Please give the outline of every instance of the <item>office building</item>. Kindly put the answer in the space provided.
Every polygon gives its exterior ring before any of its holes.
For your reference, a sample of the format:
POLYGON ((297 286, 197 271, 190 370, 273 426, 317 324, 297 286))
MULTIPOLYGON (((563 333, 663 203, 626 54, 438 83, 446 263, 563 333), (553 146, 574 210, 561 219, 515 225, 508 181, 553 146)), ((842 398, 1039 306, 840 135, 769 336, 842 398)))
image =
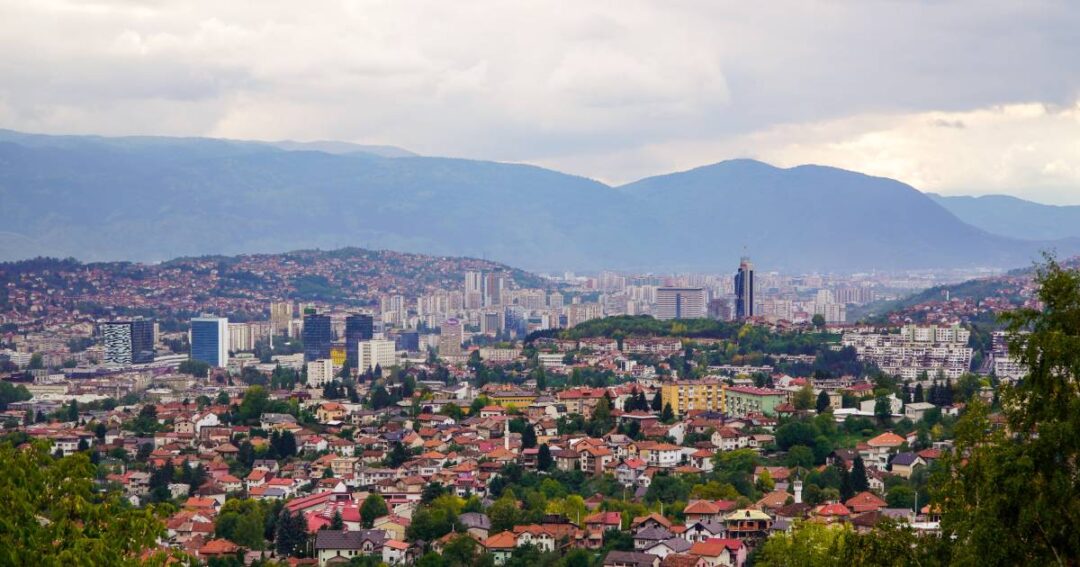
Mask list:
POLYGON ((358 342, 358 366, 359 372, 364 373, 371 371, 373 372, 377 367, 384 372, 397 364, 396 350, 394 341, 381 339, 372 339, 358 342))
POLYGON ((398 351, 413 352, 419 352, 420 348, 420 337, 418 332, 413 331, 409 332, 403 332, 397 335, 395 347, 398 351))
POLYGON ((460 356, 462 352, 461 346, 463 341, 463 334, 462 323, 457 318, 447 318, 440 327, 440 334, 438 344, 439 356, 460 356))
POLYGON ((350 368, 357 368, 358 360, 357 350, 359 341, 370 340, 374 337, 374 323, 372 315, 360 314, 346 316, 345 325, 346 363, 350 368))
POLYGON ((226 367, 229 359, 229 331, 227 318, 207 317, 201 317, 191 319, 189 340, 191 349, 190 356, 192 360, 203 362, 213 367, 226 367))
POLYGON ((655 318, 661 320, 702 318, 706 316, 706 297, 705 290, 701 288, 687 288, 663 287, 656 290, 656 305, 655 318))
POLYGON ((307 383, 309 387, 316 388, 320 388, 336 379, 333 361, 329 359, 321 359, 312 361, 307 364, 307 383))
POLYGON ((485 334, 496 335, 502 331, 503 323, 502 312, 485 312, 481 318, 481 332, 485 334))
POLYGON ((465 307, 468 309, 476 309, 482 306, 484 299, 484 276, 482 272, 476 271, 468 271, 465 275, 465 286, 464 295, 465 307))
POLYGON ((306 362, 330 358, 333 337, 331 319, 329 315, 313 313, 306 313, 304 319, 302 338, 304 349, 304 358, 306 362))
POLYGON ((735 278, 736 310, 736 319, 743 320, 754 316, 754 273, 753 266, 748 257, 742 257, 738 272, 735 278))
POLYGON ((102 338, 104 349, 103 360, 108 363, 127 365, 154 362, 155 346, 154 322, 148 320, 136 319, 137 320, 104 322, 99 325, 99 332, 102 338))

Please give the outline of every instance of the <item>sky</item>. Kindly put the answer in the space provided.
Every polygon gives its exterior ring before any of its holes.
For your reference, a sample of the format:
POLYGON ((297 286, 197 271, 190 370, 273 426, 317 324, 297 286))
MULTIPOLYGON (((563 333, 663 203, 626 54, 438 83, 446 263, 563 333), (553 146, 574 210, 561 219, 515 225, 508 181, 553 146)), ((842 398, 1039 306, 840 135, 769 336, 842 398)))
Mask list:
POLYGON ((423 154, 532 163, 616 184, 738 157, 757 158, 783 167, 815 162, 898 179, 921 189, 945 194, 1009 194, 1046 203, 1080 205, 1080 5, 1074 2, 916 1, 742 2, 716 0, 618 1, 442 0, 316 1, 0 0, 0 127, 39 133, 202 136, 270 140, 334 140, 395 145, 423 154))

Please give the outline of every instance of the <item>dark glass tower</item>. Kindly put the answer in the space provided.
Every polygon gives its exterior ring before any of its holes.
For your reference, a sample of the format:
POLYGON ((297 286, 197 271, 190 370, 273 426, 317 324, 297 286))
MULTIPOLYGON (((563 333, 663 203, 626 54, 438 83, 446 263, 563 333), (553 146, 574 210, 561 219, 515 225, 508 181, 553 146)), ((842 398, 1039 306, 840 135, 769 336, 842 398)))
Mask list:
POLYGON ((364 314, 356 314, 347 316, 345 323, 346 361, 349 368, 356 368, 358 365, 358 342, 364 340, 372 340, 374 333, 373 316, 364 314))
POLYGON ((332 339, 332 330, 331 319, 329 315, 311 314, 305 314, 303 327, 302 338, 304 345, 304 357, 306 362, 330 358, 332 339))
POLYGON ((736 312, 736 319, 743 320, 754 316, 754 273, 753 266, 748 257, 742 257, 738 272, 735 278, 736 312))

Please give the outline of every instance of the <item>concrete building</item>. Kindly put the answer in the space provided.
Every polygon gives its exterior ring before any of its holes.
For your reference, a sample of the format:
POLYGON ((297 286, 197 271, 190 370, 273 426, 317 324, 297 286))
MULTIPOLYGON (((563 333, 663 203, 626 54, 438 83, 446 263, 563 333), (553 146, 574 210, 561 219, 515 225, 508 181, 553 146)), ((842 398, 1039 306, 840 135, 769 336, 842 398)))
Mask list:
POLYGON ((654 313, 656 318, 662 320, 704 318, 706 314, 706 294, 704 288, 689 288, 661 287, 656 290, 656 309, 654 313))
POLYGON ((754 269, 749 257, 742 257, 739 268, 734 280, 736 299, 736 319, 742 320, 755 316, 754 298, 754 269))
POLYGON ((460 356, 462 352, 461 348, 463 340, 463 331, 461 321, 455 318, 447 318, 440 327, 440 332, 438 344, 439 356, 460 356))
POLYGON ((384 371, 397 364, 397 359, 395 345, 395 341, 380 339, 371 339, 373 340, 359 341, 358 346, 358 369, 361 373, 372 371, 377 367, 384 371))
POLYGON ((112 321, 99 324, 99 332, 103 342, 104 350, 103 360, 109 363, 125 365, 149 363, 154 361, 155 351, 154 324, 151 320, 137 319, 126 321, 112 321))
POLYGON ((695 410, 722 411, 723 407, 723 384, 719 380, 705 379, 707 380, 681 381, 666 383, 661 386, 662 405, 670 404, 675 415, 680 416, 688 411, 695 410))
POLYGON ((336 379, 333 361, 329 358, 312 361, 307 364, 307 382, 310 387, 319 388, 336 379))

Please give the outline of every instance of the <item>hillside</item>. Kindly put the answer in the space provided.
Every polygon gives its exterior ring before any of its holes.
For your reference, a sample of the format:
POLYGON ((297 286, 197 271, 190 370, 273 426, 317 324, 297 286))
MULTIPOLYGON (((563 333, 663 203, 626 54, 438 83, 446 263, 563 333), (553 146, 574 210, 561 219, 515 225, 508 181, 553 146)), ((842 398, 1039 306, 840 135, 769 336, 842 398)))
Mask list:
POLYGON ((357 246, 432 254, 487 258, 534 270, 593 269, 728 271, 745 249, 764 270, 848 270, 1027 265, 1038 250, 1056 246, 1062 254, 1080 250, 1077 243, 1026 242, 992 235, 963 223, 916 190, 899 182, 813 165, 785 170, 749 160, 735 160, 613 188, 592 180, 527 165, 415 156, 392 149, 389 158, 345 144, 296 145, 190 138, 42 136, 0 130, 0 260, 49 255, 93 261, 116 260, 160 261, 181 256, 280 252, 287 249, 357 246))
POLYGON ((964 196, 947 196, 927 194, 936 202, 967 223, 1004 236, 1022 239, 1048 240, 1068 238, 1080 238, 1080 206, 1065 206, 1045 205, 1005 195, 990 195, 978 197, 964 196))

